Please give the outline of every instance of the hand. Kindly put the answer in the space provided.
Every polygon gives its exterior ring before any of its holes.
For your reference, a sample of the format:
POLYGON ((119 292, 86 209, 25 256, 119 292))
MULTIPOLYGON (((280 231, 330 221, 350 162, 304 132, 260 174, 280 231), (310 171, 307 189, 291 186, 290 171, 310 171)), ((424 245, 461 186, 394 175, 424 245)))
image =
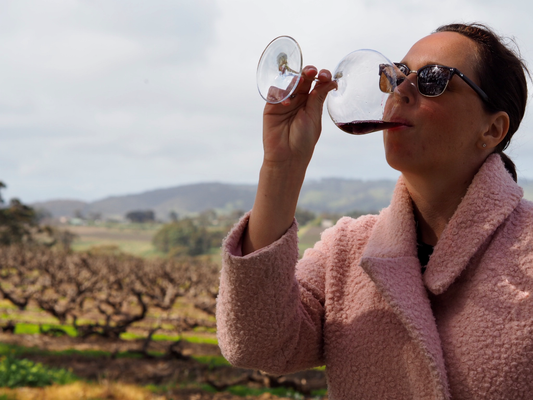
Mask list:
MULTIPOLYGON (((321 70, 318 76, 318 81, 311 91, 311 87, 317 74, 317 69, 311 65, 304 68, 296 89, 291 97, 279 104, 273 104, 267 103, 264 110, 263 129, 264 163, 281 167, 297 164, 305 169, 308 165, 321 132, 321 122, 323 105, 328 92, 336 87, 336 83, 332 81, 331 74, 328 70, 321 70)), ((280 90, 275 87, 270 90, 280 90)))
POLYGON ((264 109, 263 128, 264 160, 261 170, 257 193, 247 229, 244 235, 242 249, 244 255, 270 244, 282 236, 292 223, 300 191, 305 175, 306 170, 321 132, 321 121, 323 105, 328 92, 336 87, 336 82, 332 81, 330 72, 322 69, 318 75, 318 81, 311 90, 317 71, 316 67, 308 66, 303 71, 294 96, 279 104, 267 104, 264 109))

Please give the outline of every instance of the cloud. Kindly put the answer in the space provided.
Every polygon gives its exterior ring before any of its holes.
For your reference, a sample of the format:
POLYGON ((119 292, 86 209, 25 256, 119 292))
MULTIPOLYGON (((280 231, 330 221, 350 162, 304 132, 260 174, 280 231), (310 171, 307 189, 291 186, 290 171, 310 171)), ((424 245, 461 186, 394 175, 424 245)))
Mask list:
MULTIPOLYGON (((287 34, 296 38, 302 47, 304 62, 333 70, 343 56, 358 48, 376 48, 393 60, 401 59, 413 43, 443 23, 474 20, 486 22, 502 33, 515 36, 526 59, 533 56, 533 37, 528 19, 533 7, 529 2, 516 0, 506 3, 481 0, 451 0, 437 10, 434 3, 418 0, 395 1, 335 0, 328 2, 309 0, 255 2, 247 0, 89 0, 10 0, 0 3, 0 178, 9 186, 4 197, 19 197, 28 202, 63 197, 93 200, 103 197, 201 181, 256 182, 262 158, 261 121, 263 102, 256 90, 255 71, 259 56, 267 43, 278 35, 287 34)), ((347 135, 336 128, 324 113, 324 130, 307 175, 309 179, 334 176, 361 178, 394 178, 398 175, 384 161, 381 134, 358 137, 347 135)), ((516 135, 517 143, 510 150, 524 176, 533 177, 533 162, 529 158, 533 145, 527 130, 516 135)), ((529 115, 523 123, 526 128, 532 126, 529 115)))

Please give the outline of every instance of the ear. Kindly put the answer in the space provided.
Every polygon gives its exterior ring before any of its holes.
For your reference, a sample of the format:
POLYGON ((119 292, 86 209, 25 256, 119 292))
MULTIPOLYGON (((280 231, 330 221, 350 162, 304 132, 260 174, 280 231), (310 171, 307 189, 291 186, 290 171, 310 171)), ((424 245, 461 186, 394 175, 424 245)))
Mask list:
POLYGON ((503 111, 500 111, 490 115, 489 120, 489 124, 485 132, 483 133, 482 142, 486 144, 486 149, 492 149, 496 147, 506 136, 509 129, 510 121, 509 117, 507 113, 503 111))

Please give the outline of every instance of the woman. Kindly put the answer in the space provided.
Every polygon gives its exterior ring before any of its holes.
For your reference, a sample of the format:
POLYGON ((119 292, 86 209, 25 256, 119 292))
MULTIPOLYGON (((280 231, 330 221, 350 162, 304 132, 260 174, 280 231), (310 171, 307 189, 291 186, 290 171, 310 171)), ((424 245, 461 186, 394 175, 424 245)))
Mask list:
POLYGON ((401 173, 390 206, 377 215, 356 219, 344 218, 323 234, 321 240, 299 260, 294 212, 305 172, 320 134, 321 111, 327 92, 336 86, 325 69, 318 74, 319 83, 310 91, 317 69, 307 66, 295 97, 280 105, 266 105, 264 116, 264 157, 255 205, 226 238, 217 313, 219 343, 225 356, 233 364, 281 374, 325 364, 327 368, 329 399, 516 399, 533 397, 533 204, 522 199, 523 191, 517 185, 513 164, 502 152, 517 129, 524 113, 527 97, 525 65, 490 29, 480 25, 447 25, 416 43, 397 67, 405 74, 387 101, 384 120, 402 123, 399 127, 383 132, 387 162, 401 173))

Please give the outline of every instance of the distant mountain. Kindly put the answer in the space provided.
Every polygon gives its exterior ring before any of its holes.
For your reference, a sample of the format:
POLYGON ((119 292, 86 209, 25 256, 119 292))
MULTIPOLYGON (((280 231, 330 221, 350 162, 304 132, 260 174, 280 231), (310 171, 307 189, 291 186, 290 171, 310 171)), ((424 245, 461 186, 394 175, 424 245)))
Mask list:
MULTIPOLYGON (((218 183, 199 183, 170 188, 154 190, 136 194, 109 197, 93 202, 85 202, 74 200, 52 200, 31 204, 35 208, 48 210, 54 217, 72 217, 76 214, 81 214, 85 216, 100 215, 105 218, 123 218, 126 213, 136 210, 154 210, 158 219, 166 220, 172 210, 181 216, 202 212, 208 209, 214 209, 222 213, 228 213, 235 210, 249 210, 253 206, 257 185, 242 185, 218 183)), ((316 212, 333 212, 340 213, 354 211, 373 211, 381 209, 389 204, 395 181, 365 181, 333 178, 306 182, 301 192, 300 207, 316 212)))
MULTIPOLYGON (((199 183, 143 192, 138 194, 115 196, 92 202, 86 202, 75 200, 53 200, 31 204, 38 209, 46 209, 55 217, 72 217, 79 213, 85 216, 100 215, 105 218, 123 218, 129 211, 144 210, 153 210, 158 219, 166 220, 172 211, 181 216, 189 215, 212 209, 222 213, 228 213, 235 210, 250 210, 255 199, 256 185, 242 185, 218 183, 199 183)), ((299 204, 300 207, 314 212, 348 213, 353 211, 370 212, 378 211, 389 204, 395 184, 394 180, 381 180, 369 181, 350 179, 329 178, 315 181, 307 181, 302 188, 299 204)), ((519 180, 527 198, 533 201, 533 180, 519 180)))
POLYGON ((300 195, 299 207, 316 212, 325 212, 344 213, 353 211, 372 212, 378 211, 389 205, 395 185, 396 181, 392 180, 381 180, 369 181, 333 178, 305 182, 300 195))
POLYGON ((221 212, 230 212, 237 209, 247 210, 254 202, 256 188, 252 185, 240 185, 216 183, 200 183, 164 189, 159 189, 130 195, 114 196, 91 202, 86 202, 67 200, 55 200, 40 202, 31 205, 35 208, 47 209, 54 217, 66 216, 71 218, 77 212, 87 216, 93 214, 108 218, 123 218, 126 213, 137 210, 154 210, 158 219, 167 219, 170 212, 173 211, 182 216, 197 213, 209 209, 215 209, 221 212))
POLYGON ((36 209, 44 209, 49 212, 55 217, 67 216, 68 217, 74 217, 77 212, 82 212, 86 208, 88 203, 82 201, 76 200, 49 200, 51 201, 40 202, 34 203, 30 205, 36 209))

